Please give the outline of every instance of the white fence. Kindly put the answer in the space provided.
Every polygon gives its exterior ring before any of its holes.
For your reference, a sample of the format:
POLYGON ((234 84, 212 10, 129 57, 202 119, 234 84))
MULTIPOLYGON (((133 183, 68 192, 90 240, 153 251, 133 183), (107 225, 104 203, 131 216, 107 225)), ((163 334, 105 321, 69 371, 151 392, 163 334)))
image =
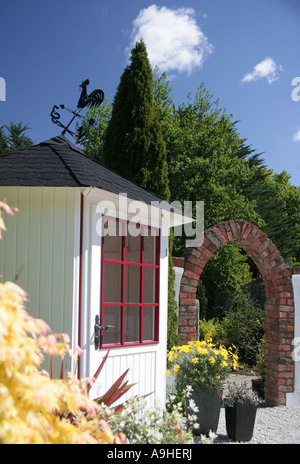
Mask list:
POLYGON ((292 275, 292 280, 294 296, 295 315, 294 324, 294 347, 293 356, 295 364, 294 379, 294 393, 287 393, 287 406, 300 407, 300 274, 292 275))

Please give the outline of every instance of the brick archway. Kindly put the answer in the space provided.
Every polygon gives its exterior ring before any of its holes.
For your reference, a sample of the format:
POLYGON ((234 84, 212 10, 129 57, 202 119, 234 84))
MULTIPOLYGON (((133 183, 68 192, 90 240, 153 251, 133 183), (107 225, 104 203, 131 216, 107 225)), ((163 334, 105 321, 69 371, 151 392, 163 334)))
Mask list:
POLYGON ((267 236, 256 226, 244 221, 232 221, 221 223, 208 229, 204 233, 204 239, 202 245, 196 248, 187 248, 184 258, 184 271, 181 279, 179 297, 179 335, 182 344, 197 338, 196 329, 196 294, 199 278, 206 264, 212 255, 224 244, 230 241, 234 241, 244 249, 253 260, 258 268, 264 282, 266 299, 265 304, 265 397, 269 404, 286 405, 286 393, 293 392, 294 378, 294 363, 292 357, 292 341, 294 337, 294 301, 291 275, 292 271, 287 266, 278 249, 267 236))

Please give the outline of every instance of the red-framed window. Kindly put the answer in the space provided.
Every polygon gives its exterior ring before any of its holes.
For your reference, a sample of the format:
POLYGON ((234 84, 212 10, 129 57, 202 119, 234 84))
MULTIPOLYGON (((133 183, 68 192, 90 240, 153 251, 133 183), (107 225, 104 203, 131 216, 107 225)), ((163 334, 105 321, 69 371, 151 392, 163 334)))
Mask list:
POLYGON ((100 321, 102 326, 114 326, 101 333, 101 347, 116 347, 158 343, 159 305, 160 235, 159 229, 132 223, 118 219, 105 217, 103 221, 102 250, 101 293, 101 302, 100 321))

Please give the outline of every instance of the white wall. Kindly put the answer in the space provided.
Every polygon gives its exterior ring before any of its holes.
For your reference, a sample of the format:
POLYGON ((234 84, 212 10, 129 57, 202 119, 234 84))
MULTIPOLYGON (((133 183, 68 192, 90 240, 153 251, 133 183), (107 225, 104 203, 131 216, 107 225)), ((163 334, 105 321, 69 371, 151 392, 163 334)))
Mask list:
POLYGON ((181 279, 185 268, 181 267, 174 266, 175 278, 174 288, 175 292, 175 299, 178 309, 179 307, 179 299, 180 287, 181 279))
POLYGON ((19 211, 13 218, 3 214, 8 231, 3 233, 3 239, 0 243, 0 272, 3 276, 3 281, 15 281, 17 275, 17 282, 28 294, 27 308, 32 317, 40 318, 47 322, 53 331, 73 335, 72 317, 74 301, 73 287, 74 271, 74 253, 78 255, 79 251, 78 245, 79 235, 75 233, 79 225, 78 209, 79 205, 80 193, 78 189, 42 187, 0 187, 0 200, 7 198, 7 203, 12 207, 18 207, 19 211))
POLYGON ((300 342, 300 275, 293 275, 292 280, 294 296, 295 313, 294 328, 294 360, 295 364, 294 381, 294 393, 287 393, 287 406, 296 407, 300 407, 300 348, 299 350, 300 342))

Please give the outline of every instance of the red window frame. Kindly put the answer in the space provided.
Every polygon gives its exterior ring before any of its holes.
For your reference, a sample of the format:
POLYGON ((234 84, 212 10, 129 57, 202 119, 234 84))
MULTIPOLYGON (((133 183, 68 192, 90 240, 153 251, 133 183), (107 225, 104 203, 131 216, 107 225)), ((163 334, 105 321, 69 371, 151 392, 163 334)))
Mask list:
POLYGON ((137 237, 140 237, 140 262, 126 261, 125 245, 126 243, 126 235, 128 232, 128 225, 134 226, 132 222, 112 217, 103 217, 102 228, 101 272, 100 324, 103 326, 107 325, 104 319, 104 308, 110 306, 112 310, 114 306, 120 308, 121 312, 120 343, 105 343, 105 332, 101 331, 100 338, 100 348, 113 348, 157 344, 159 341, 159 304, 160 282, 160 229, 150 226, 135 224, 136 229, 140 228, 140 232, 137 237), (122 272, 121 283, 121 301, 109 302, 104 301, 105 270, 104 272, 105 263, 113 263, 121 265, 122 272), (115 221, 121 225, 123 232, 121 236, 122 244, 122 255, 121 259, 111 259, 105 257, 105 236, 104 231, 106 220, 115 221), (125 274, 126 266, 132 266, 139 267, 140 271, 140 301, 136 302, 125 302, 125 296, 126 278, 125 274), (124 324, 127 308, 136 307, 139 311, 139 341, 125 341, 125 324, 124 324), (155 302, 144 302, 145 269, 155 269, 155 302), (154 308, 154 333, 153 340, 143 340, 144 326, 143 328, 144 311, 146 307, 154 308), (149 264, 144 262, 145 240, 145 235, 151 235, 155 230, 155 264, 149 264))

